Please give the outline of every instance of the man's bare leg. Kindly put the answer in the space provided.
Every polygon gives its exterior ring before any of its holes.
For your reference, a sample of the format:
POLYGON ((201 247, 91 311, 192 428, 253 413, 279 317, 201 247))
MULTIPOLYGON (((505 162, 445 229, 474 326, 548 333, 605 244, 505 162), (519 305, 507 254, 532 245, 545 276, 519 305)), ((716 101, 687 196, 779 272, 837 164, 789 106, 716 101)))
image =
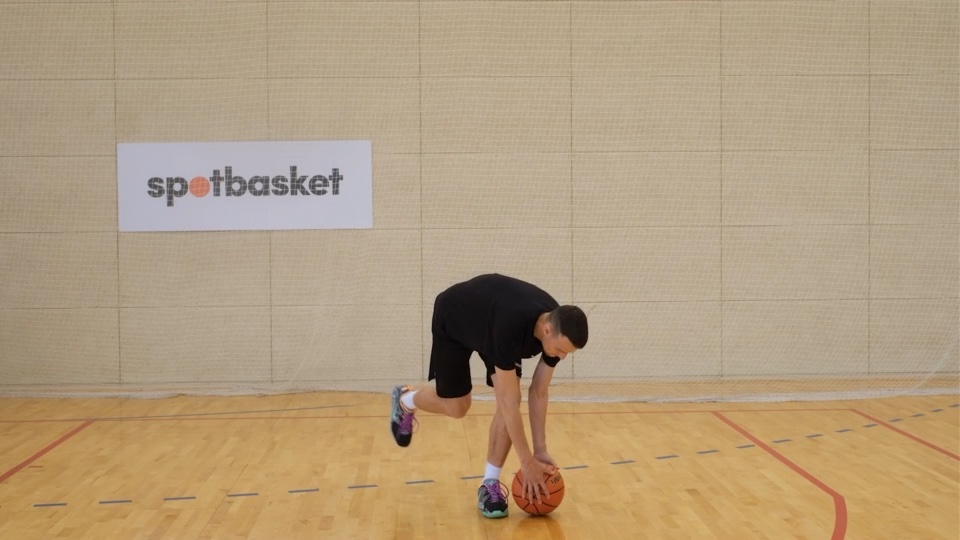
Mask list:
POLYGON ((416 409, 459 419, 465 416, 471 405, 472 399, 470 394, 456 398, 445 398, 438 396, 434 387, 425 387, 415 391, 413 401, 416 409))

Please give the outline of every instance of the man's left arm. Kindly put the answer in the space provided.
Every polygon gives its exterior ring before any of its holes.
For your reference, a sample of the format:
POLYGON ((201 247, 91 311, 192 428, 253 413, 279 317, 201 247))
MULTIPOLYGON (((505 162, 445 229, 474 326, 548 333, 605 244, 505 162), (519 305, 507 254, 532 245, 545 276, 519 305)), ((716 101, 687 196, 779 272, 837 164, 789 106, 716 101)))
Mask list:
POLYGON ((548 389, 554 370, 541 358, 534 372, 528 394, 528 404, 534 455, 540 460, 556 467, 556 463, 552 459, 547 452, 545 427, 548 398, 548 389))

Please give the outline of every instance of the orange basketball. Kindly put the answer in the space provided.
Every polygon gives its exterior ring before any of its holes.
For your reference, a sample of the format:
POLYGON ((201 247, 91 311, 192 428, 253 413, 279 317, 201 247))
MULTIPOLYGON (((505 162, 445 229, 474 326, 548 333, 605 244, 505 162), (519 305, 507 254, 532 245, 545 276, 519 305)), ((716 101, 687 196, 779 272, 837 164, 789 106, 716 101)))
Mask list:
POLYGON ((548 495, 542 496, 539 504, 534 501, 529 501, 523 497, 523 477, 522 470, 518 470, 514 477, 512 485, 512 492, 514 500, 520 509, 532 515, 545 515, 556 509, 562 501, 564 496, 564 481, 559 471, 559 469, 552 474, 545 473, 548 495))

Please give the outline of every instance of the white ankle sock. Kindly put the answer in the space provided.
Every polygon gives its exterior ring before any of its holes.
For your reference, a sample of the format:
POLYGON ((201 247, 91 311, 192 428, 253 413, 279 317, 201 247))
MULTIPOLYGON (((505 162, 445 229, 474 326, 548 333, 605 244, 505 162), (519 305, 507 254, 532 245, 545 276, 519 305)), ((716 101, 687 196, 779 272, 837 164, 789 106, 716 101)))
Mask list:
POLYGON ((484 481, 490 479, 494 479, 498 480, 501 472, 501 468, 493 465, 487 462, 484 477, 484 481))
POLYGON ((416 391, 411 391, 401 395, 400 400, 401 403, 407 410, 409 413, 417 409, 414 403, 413 397, 416 391))

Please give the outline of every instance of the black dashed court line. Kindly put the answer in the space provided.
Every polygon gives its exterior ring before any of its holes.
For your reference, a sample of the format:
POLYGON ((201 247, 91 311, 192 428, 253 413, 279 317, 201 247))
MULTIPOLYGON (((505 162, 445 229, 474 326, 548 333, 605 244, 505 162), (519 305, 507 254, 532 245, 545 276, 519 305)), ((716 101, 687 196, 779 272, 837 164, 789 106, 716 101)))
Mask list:
MULTIPOLYGON (((100 505, 126 504, 133 503, 132 499, 99 500, 100 505)), ((36 503, 31 506, 36 508, 55 507, 64 507, 68 504, 64 502, 54 502, 50 503, 36 503)), ((164 497, 162 501, 173 501, 196 500, 197 496, 177 496, 173 497, 164 497)), ((287 492, 292 494, 318 492, 320 488, 314 487, 313 488, 293 489, 287 492)), ((377 488, 378 484, 359 484, 347 486, 348 489, 356 489, 377 488)), ((259 496, 259 492, 226 494, 230 498, 259 496)), ((436 483, 433 479, 405 481, 405 484, 410 485, 436 483)), ((668 454, 654 457, 658 460, 663 460, 679 458, 679 454, 668 454)), ((589 465, 581 464, 561 468, 565 470, 572 470, 589 468, 589 465)), ((635 460, 626 459, 609 463, 612 465, 619 465, 635 463, 635 460)), ((721 452, 717 449, 709 449, 695 452, 701 455, 721 452)), ((481 475, 459 477, 463 480, 470 480, 484 478, 481 475)), ((735 447, 739 449, 755 448, 755 444, 744 444, 735 447)), ((811 439, 822 437, 823 433, 815 433, 804 436, 811 439)), ((835 433, 844 433, 854 431, 850 428, 835 429, 835 433)), ((779 444, 792 441, 792 439, 786 438, 772 441, 774 443, 779 444)), ((925 413, 910 414, 911 418, 925 417, 925 413)), ((946 408, 936 408, 929 412, 936 413, 943 412, 946 408)), ((864 428, 878 427, 876 423, 864 424, 864 428)), ((903 421, 903 418, 893 418, 888 421, 894 423, 903 421)), ((960 403, 947 406, 951 408, 960 408, 960 403)))

